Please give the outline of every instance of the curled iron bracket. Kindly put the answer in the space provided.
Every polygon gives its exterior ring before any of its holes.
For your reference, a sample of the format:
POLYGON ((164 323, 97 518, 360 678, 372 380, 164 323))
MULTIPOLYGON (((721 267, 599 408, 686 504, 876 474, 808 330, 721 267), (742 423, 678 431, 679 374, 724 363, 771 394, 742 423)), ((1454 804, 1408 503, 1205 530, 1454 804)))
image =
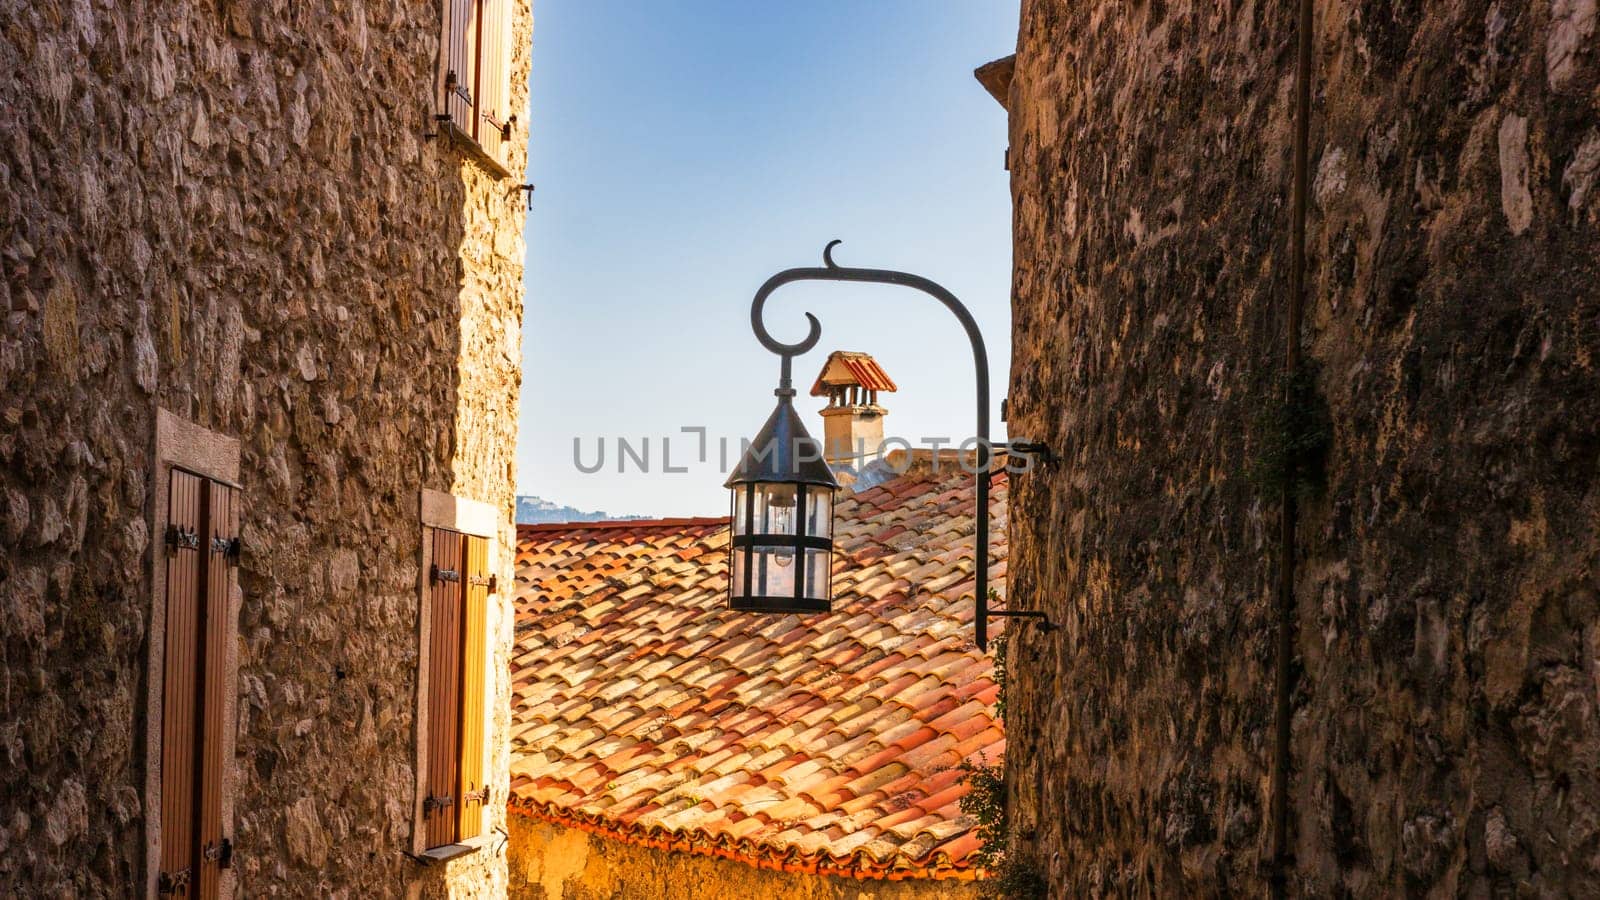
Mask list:
POLYGON ((791 380, 792 358, 813 349, 821 337, 821 324, 810 312, 804 313, 810 327, 806 336, 796 344, 776 340, 764 325, 763 314, 767 300, 779 287, 798 281, 824 281, 884 284, 911 288, 936 299, 958 318, 971 344, 976 378, 976 432, 978 456, 975 477, 978 510, 976 536, 976 642, 981 651, 987 648, 987 620, 992 616, 1040 619, 1049 624, 1046 614, 1015 611, 988 611, 988 576, 989 492, 991 478, 992 448, 989 437, 989 365, 982 335, 970 311, 947 289, 928 278, 900 271, 839 266, 833 257, 833 249, 843 241, 833 239, 824 246, 822 266, 791 268, 772 275, 755 293, 751 310, 752 328, 761 344, 782 359, 778 397, 795 395, 791 380))

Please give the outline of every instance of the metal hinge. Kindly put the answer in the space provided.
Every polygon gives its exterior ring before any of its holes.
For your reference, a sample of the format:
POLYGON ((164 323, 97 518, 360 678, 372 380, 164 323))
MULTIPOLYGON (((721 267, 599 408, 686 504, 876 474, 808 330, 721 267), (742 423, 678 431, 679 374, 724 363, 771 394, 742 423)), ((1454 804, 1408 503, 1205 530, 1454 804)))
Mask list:
POLYGON ((1009 452, 1025 456, 1048 465, 1060 461, 1047 444, 1040 442, 1013 441, 1004 445, 1009 452))
POLYGON ((497 590, 497 577, 493 574, 486 576, 469 576, 468 581, 469 585, 479 587, 485 587, 488 593, 495 593, 497 590))
POLYGON ((465 87, 458 82, 457 75, 453 69, 447 72, 444 84, 445 89, 447 93, 453 93, 470 105, 473 101, 471 94, 465 87))
POLYGON ((170 874, 163 872, 158 875, 158 894, 169 895, 186 894, 190 879, 190 870, 186 868, 178 872, 170 874))
POLYGON ((208 842, 202 852, 203 859, 208 862, 216 862, 220 868, 231 868, 233 852, 233 846, 230 838, 223 838, 220 843, 208 842))
POLYGON ((486 786, 476 791, 464 792, 462 796, 463 802, 477 802, 487 804, 489 801, 489 788, 486 786))
POLYGON ((452 795, 436 796, 430 795, 423 800, 423 809, 425 814, 430 813, 435 810, 447 808, 454 805, 454 799, 452 795))
POLYGON ((238 565, 241 554, 241 542, 239 537, 229 538, 215 537, 212 541, 211 548, 212 552, 225 554, 227 563, 231 565, 238 565))
POLYGON ((199 533, 193 530, 187 530, 176 524, 169 524, 166 531, 165 541, 170 553, 182 549, 197 550, 201 543, 199 533))
POLYGON ((435 583, 442 581, 456 583, 460 582, 461 578, 458 571, 450 569, 442 569, 436 564, 431 567, 431 580, 435 583))
POLYGON ((517 120, 515 115, 510 116, 507 121, 503 122, 499 120, 491 113, 486 112, 482 114, 482 119, 489 123, 495 130, 499 132, 502 140, 510 140, 511 136, 512 124, 517 120))

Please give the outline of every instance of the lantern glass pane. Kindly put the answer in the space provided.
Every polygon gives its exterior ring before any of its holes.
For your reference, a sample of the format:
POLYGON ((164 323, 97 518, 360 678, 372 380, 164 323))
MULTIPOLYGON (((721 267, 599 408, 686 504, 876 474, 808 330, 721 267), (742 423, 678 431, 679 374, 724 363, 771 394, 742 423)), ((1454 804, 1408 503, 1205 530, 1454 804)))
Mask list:
POLYGON ((804 592, 807 597, 823 600, 831 600, 830 568, 831 554, 828 550, 806 549, 805 554, 806 566, 804 592))
POLYGON ((747 568, 748 555, 745 548, 733 548, 732 553, 732 562, 730 568, 730 581, 731 591, 734 596, 744 596, 745 592, 744 585, 744 574, 747 568))
POLYGON ((755 596, 778 597, 790 597, 794 595, 796 574, 798 569, 795 551, 793 547, 769 547, 761 546, 753 548, 752 559, 755 576, 752 592, 755 596))
POLYGON ((755 533, 791 535, 796 534, 796 499, 797 493, 795 484, 779 483, 761 483, 753 486, 755 491, 755 533))
POLYGON ((832 531, 832 491, 826 488, 813 486, 807 489, 806 504, 807 504, 804 534, 817 537, 830 538, 832 531))
POLYGON ((738 484, 732 490, 733 497, 731 514, 733 534, 740 535, 748 533, 746 525, 751 493, 751 489, 748 485, 738 484))

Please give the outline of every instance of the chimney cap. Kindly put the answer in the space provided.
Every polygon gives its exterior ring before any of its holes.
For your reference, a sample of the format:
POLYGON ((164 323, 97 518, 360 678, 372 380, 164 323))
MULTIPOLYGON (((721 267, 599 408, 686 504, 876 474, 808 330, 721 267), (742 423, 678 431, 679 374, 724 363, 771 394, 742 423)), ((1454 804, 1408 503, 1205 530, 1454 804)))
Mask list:
POLYGON ((830 388, 847 387, 861 387, 872 391, 897 392, 897 386, 871 355, 862 352, 844 351, 835 351, 829 355, 810 392, 811 396, 827 396, 830 388))

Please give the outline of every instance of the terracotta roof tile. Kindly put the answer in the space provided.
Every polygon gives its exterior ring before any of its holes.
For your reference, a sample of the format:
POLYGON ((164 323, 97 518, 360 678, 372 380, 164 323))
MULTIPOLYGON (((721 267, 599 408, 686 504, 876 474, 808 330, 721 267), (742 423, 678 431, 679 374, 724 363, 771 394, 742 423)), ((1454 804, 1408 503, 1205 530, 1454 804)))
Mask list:
POLYGON ((834 351, 828 358, 814 383, 810 392, 812 396, 826 396, 826 385, 857 385, 875 391, 895 392, 898 388, 877 362, 868 354, 849 351, 834 351))
MULTIPOLYGON (((970 477, 950 461, 935 474, 923 466, 837 503, 833 614, 816 616, 761 616, 725 611, 728 536, 725 519, 691 518, 521 526, 517 556, 517 646, 512 654, 513 808, 522 813, 647 846, 735 858, 769 868, 873 878, 976 878, 974 823, 958 809, 966 788, 956 764, 968 757, 999 761, 1005 740, 991 708, 997 692, 989 660, 971 644, 973 505, 970 477)), ((1005 477, 998 475, 995 486, 993 559, 1004 559, 1005 477)))

